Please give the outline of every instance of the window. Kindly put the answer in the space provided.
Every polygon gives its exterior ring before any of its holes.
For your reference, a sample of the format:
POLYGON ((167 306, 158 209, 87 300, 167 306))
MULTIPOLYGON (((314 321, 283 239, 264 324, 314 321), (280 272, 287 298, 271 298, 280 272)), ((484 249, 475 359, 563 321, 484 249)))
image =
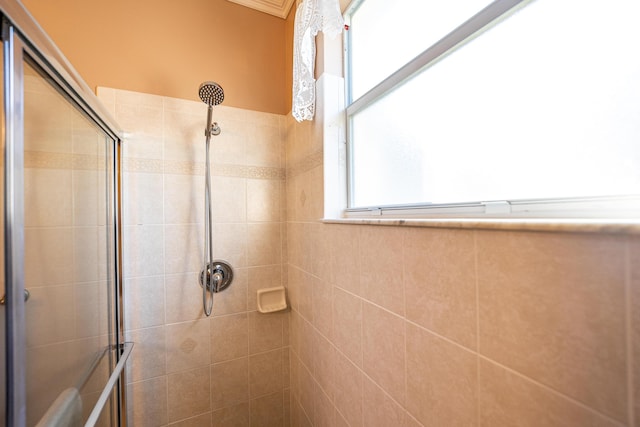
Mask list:
POLYGON ((530 0, 465 1, 409 0, 394 3, 385 0, 363 0, 352 5, 346 16, 349 25, 346 62, 348 66, 347 111, 349 166, 349 212, 384 214, 388 212, 484 213, 533 215, 594 216, 637 216, 640 195, 640 56, 638 52, 640 4, 637 0, 530 0))

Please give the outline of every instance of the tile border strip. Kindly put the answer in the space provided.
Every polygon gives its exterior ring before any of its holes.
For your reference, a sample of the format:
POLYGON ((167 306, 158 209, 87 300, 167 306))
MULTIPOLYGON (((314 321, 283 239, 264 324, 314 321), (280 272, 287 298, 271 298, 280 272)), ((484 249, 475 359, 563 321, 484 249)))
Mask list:
MULTIPOLYGON (((25 168, 33 169, 82 170, 105 170, 105 157, 97 155, 49 152, 25 151, 25 168)), ((176 161, 164 161, 159 159, 125 158, 123 162, 123 172, 128 173, 146 173, 192 175, 204 175, 205 167, 204 162, 176 161)), ((284 168, 227 164, 221 163, 215 163, 211 165, 212 176, 234 177, 251 179, 282 180, 286 178, 284 168)))

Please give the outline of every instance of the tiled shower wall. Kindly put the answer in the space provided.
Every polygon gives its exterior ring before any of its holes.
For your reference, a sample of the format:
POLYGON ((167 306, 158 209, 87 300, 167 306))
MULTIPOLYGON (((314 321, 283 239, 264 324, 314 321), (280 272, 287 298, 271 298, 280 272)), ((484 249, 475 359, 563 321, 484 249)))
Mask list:
POLYGON ((217 296, 213 319, 201 316, 200 288, 195 283, 202 251, 203 129, 206 113, 204 104, 101 88, 99 95, 127 132, 125 151, 125 219, 128 337, 137 343, 129 369, 129 408, 132 425, 390 426, 516 425, 531 426, 639 426, 640 284, 640 239, 629 235, 370 226, 320 223, 323 212, 323 156, 321 122, 297 124, 291 118, 220 107, 213 114, 224 132, 213 140, 216 255, 233 263, 238 277, 230 289, 217 296), (255 311, 255 289, 287 282, 292 312, 263 317, 255 311))
POLYGON ((204 173, 206 104, 105 88, 99 88, 98 95, 125 131, 124 152, 124 265, 126 281, 126 338, 136 343, 127 369, 129 419, 133 426, 198 426, 247 425, 281 426, 289 423, 289 392, 288 313, 263 315, 256 312, 256 289, 283 284, 284 234, 284 146, 280 130, 284 117, 221 106, 215 107, 213 117, 220 125, 223 133, 212 138, 211 144, 214 233, 214 258, 227 260, 234 267, 234 283, 215 297, 212 318, 204 317, 202 307, 202 291, 197 279, 203 261, 204 173))
POLYGON ((628 235, 429 228, 321 223, 323 194, 322 118, 319 122, 298 124, 291 119, 286 124, 288 280, 291 310, 291 426, 588 426, 640 426, 640 238, 628 235))

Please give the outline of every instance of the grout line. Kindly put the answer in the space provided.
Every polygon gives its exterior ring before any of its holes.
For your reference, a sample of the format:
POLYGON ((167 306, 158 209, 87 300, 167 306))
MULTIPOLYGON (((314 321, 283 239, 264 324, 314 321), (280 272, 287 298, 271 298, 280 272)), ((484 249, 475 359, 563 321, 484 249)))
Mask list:
POLYGON ((608 415, 603 413, 572 397, 545 384, 540 382, 517 371, 494 360, 482 355, 478 354, 479 358, 516 376, 523 380, 535 385, 556 396, 572 403, 593 414, 599 415, 601 417, 618 425, 620 425, 620 421, 615 419, 608 415))
POLYGON ((429 329, 412 321, 408 319, 405 319, 405 322, 414 326, 426 332, 435 337, 442 339, 442 340, 454 345, 459 348, 469 353, 474 354, 479 354, 478 352, 463 345, 455 341, 429 329))

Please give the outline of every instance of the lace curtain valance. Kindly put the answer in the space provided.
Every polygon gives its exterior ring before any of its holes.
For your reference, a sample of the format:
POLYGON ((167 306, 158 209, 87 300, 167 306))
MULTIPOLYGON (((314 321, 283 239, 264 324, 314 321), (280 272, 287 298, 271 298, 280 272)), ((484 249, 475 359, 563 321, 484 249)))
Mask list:
POLYGON ((342 31, 344 24, 338 0, 303 0, 296 10, 294 29, 293 76, 293 88, 292 113, 294 118, 299 122, 306 120, 313 120, 315 112, 315 90, 314 67, 316 51, 315 44, 315 37, 319 31, 333 38, 342 31))

